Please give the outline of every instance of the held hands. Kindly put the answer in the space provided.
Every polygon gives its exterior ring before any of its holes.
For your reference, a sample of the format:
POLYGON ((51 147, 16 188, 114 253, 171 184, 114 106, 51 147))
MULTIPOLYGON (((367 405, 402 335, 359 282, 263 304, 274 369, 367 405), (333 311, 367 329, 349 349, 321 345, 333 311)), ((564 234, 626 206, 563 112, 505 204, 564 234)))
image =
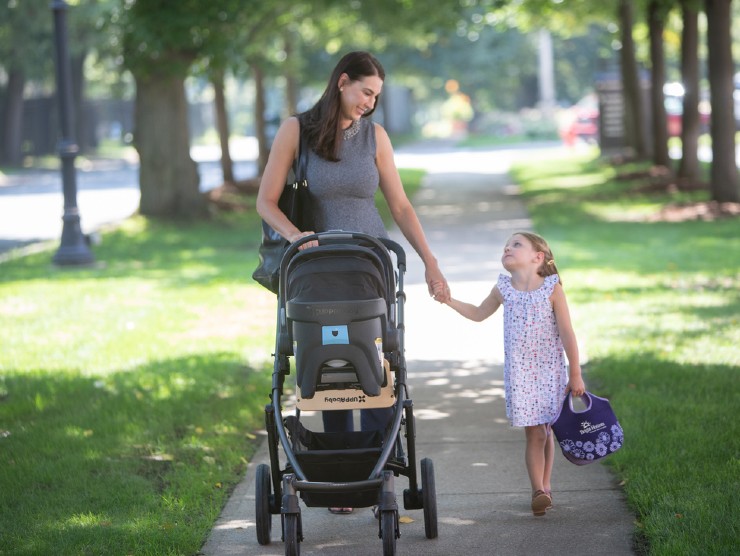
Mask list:
POLYGON ((444 304, 449 302, 451 295, 449 287, 446 281, 441 281, 433 280, 430 285, 430 291, 431 295, 434 299, 440 303, 444 304))
POLYGON ((441 303, 449 302, 450 294, 450 289, 447 281, 438 266, 436 260, 426 265, 425 270, 425 276, 428 287, 429 294, 436 300, 441 303))

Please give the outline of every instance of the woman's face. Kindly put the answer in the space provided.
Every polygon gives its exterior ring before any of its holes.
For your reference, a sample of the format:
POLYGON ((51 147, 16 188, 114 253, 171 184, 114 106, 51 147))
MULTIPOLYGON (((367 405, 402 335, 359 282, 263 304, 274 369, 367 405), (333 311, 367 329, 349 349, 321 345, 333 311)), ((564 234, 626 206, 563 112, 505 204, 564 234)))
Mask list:
POLYGON ((343 74, 340 78, 339 84, 340 92, 342 118, 345 120, 356 120, 363 116, 366 112, 374 108, 378 97, 381 92, 383 82, 377 75, 364 77, 355 81, 351 81, 347 75, 343 74))

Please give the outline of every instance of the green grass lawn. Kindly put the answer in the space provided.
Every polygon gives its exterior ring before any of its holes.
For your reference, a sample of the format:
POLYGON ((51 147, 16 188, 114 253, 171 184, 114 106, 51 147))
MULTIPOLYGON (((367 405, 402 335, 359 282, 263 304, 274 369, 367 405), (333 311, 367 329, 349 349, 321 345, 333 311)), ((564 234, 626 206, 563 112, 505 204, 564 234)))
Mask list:
MULTIPOLYGON (((50 251, 9 260, 0 266, 0 554, 196 554, 255 448, 254 432, 262 426, 262 407, 268 402, 275 305, 273 295, 251 282, 259 236, 259 222, 252 210, 193 225, 134 219, 103 235, 103 243, 94 249, 98 267, 78 270, 52 268, 50 251)), ((550 241, 565 282, 579 342, 589 358, 584 377, 592 392, 610 397, 625 430, 626 447, 606 460, 620 477, 637 521, 636 543, 641 552, 653 554, 730 554, 736 547, 740 467, 740 444, 733 410, 739 407, 740 321, 740 221, 668 223, 648 218, 676 196, 638 191, 643 182, 616 179, 615 170, 585 157, 533 162, 514 169, 537 229, 550 241)), ((422 173, 403 171, 404 182, 412 195, 422 173)), ((680 194, 682 201, 701 200, 706 193, 680 194)), ((621 174, 639 167, 617 168, 621 174)))
POLYGON ((551 243, 568 294, 579 343, 589 358, 584 377, 591 392, 610 398, 625 432, 625 448, 607 460, 622 481, 630 506, 637 516, 635 541, 639 552, 659 555, 728 554, 736 552, 740 530, 737 519, 740 494, 740 432, 735 413, 740 406, 740 222, 737 218, 712 221, 662 222, 651 217, 670 202, 699 202, 709 198, 706 192, 675 194, 642 192, 646 179, 619 179, 618 174, 634 173, 640 165, 613 169, 590 157, 529 162, 514 169, 514 178, 521 186, 536 229, 551 243))
MULTIPOLYGON (((10 259, 0 265, 0 554, 59 554, 152 555, 197 554, 234 486, 241 478, 256 445, 255 432, 263 427, 264 405, 269 402, 276 303, 274 295, 252 282, 251 273, 256 266, 260 223, 249 198, 246 212, 224 215, 199 223, 156 222, 137 217, 104 234, 102 244, 94 248, 96 267, 83 269, 58 269, 51 266, 52 250, 10 259)), ((403 170, 404 183, 410 194, 418 188, 422 172, 403 170)))

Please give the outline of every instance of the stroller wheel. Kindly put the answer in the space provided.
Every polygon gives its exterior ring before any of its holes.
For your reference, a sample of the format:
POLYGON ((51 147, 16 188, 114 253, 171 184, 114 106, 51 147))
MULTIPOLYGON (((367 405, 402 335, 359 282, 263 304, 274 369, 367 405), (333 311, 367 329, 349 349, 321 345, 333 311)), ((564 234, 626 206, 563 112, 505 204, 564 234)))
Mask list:
POLYGON ((398 534, 398 525, 397 512, 392 510, 390 511, 382 511, 380 517, 381 534, 383 545, 383 556, 395 556, 396 552, 396 541, 398 534))
POLYGON ((272 517, 270 511, 270 494, 271 486, 270 467, 265 464, 261 464, 257 467, 256 474, 255 497, 256 533, 259 545, 268 545, 271 541, 271 537, 272 517))
POLYGON ((438 537, 436 492, 433 461, 428 458, 421 459, 421 473, 422 493, 425 534, 429 540, 438 537))
POLYGON ((282 514, 283 524, 283 536, 285 551, 285 556, 300 556, 300 540, 301 535, 300 530, 300 516, 297 514, 282 514))

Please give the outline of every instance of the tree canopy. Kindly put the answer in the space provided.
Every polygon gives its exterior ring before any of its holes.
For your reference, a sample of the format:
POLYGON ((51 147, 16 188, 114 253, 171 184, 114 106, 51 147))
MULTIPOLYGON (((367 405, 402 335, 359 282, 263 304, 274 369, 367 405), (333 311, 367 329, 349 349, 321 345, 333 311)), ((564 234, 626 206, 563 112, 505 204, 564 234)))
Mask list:
MULTIPOLYGON (((137 142, 142 160, 141 187, 159 190, 172 183, 171 194, 151 197, 170 202, 153 210, 151 214, 200 211, 186 208, 185 197, 197 204, 198 177, 188 153, 189 137, 173 151, 152 144, 155 154, 140 151, 164 126, 170 136, 189 135, 184 81, 193 76, 211 81, 217 88, 229 74, 238 80, 268 79, 284 88, 288 104, 296 106, 300 87, 323 87, 328 71, 341 54, 353 48, 375 51, 386 67, 389 82, 410 87, 419 103, 444 100, 449 94, 445 86, 451 79, 469 99, 477 116, 498 111, 514 111, 537 104, 537 32, 545 28, 553 37, 556 98, 563 104, 572 104, 592 89, 598 73, 616 69, 626 33, 635 39, 635 57, 641 66, 649 69, 657 50, 649 48, 648 9, 661 20, 666 79, 681 79, 682 5, 702 10, 719 6, 732 11, 735 57, 740 44, 740 8, 729 0, 623 0, 634 12, 634 28, 621 30, 616 5, 583 0, 459 0, 454 2, 419 0, 208 0, 93 0, 69 2, 71 48, 98 94, 108 89, 111 95, 124 74, 133 76, 137 99, 137 142), (169 170, 162 169, 162 158, 172 162, 169 170), (163 94, 169 102, 155 102, 163 94)), ((48 2, 40 0, 10 0, 0 3, 0 123, 3 133, 2 160, 9 160, 9 145, 17 145, 16 154, 20 152, 18 97, 28 93, 27 83, 32 83, 35 91, 50 89, 53 73, 51 62, 51 15, 48 2)), ((707 47, 700 43, 699 57, 706 60, 707 47)))

